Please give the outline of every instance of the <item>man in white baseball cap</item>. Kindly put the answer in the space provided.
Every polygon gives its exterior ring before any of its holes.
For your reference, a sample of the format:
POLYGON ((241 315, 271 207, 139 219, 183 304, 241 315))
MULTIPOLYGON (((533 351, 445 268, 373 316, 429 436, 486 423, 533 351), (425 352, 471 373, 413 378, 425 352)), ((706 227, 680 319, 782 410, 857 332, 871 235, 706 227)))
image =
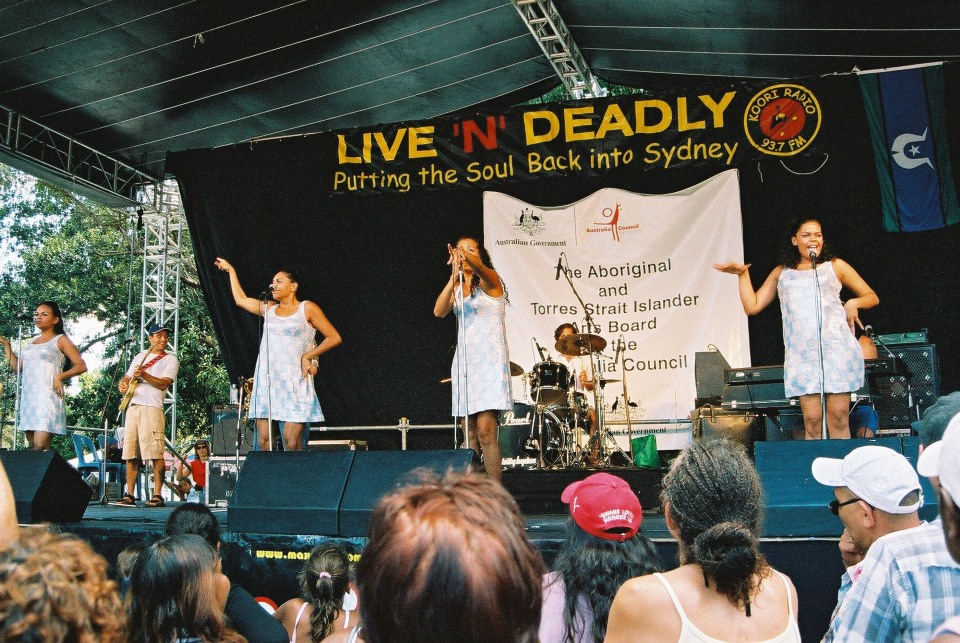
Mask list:
POLYGON ((833 487, 835 499, 830 505, 830 510, 842 520, 847 534, 865 554, 861 565, 849 568, 844 577, 837 606, 824 641, 928 641, 935 627, 952 615, 954 596, 960 596, 960 570, 949 556, 938 528, 920 521, 917 513, 923 503, 919 478, 907 459, 897 451, 877 444, 852 450, 844 459, 817 458, 812 465, 813 476, 821 483, 833 487))
MULTIPOLYGON (((954 560, 960 563, 960 413, 951 419, 941 440, 927 447, 921 454, 918 464, 918 470, 924 475, 930 478, 939 494, 939 503, 942 526, 946 546, 954 560)), ((944 637, 936 640, 950 640, 949 635, 960 637, 960 615, 956 615, 936 630, 934 637, 944 637)))

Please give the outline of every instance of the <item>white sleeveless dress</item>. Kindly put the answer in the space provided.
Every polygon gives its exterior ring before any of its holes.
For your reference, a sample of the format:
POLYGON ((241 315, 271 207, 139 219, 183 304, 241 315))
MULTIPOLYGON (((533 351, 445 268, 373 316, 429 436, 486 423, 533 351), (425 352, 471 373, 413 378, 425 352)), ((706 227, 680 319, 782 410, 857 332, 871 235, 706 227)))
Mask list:
POLYGON ((453 384, 452 415, 461 417, 488 410, 511 410, 513 406, 505 323, 506 293, 496 299, 487 294, 479 286, 464 301, 459 290, 455 295, 454 312, 459 318, 463 301, 463 317, 458 325, 458 342, 451 369, 451 379, 453 384), (461 356, 464 362, 461 366, 461 356))
POLYGON ((811 270, 784 269, 779 278, 777 286, 781 307, 785 348, 784 365, 784 381, 786 397, 793 397, 820 392, 819 357, 815 283, 819 283, 821 308, 824 369, 824 388, 826 393, 845 393, 859 390, 864 384, 864 360, 859 344, 847 324, 845 311, 839 297, 842 286, 834 270, 832 261, 817 266, 817 281, 811 270))
POLYGON ((60 435, 66 434, 65 400, 54 392, 53 383, 55 376, 63 371, 66 358, 57 345, 59 338, 63 335, 58 335, 49 341, 40 344, 28 343, 22 346, 19 358, 22 369, 22 390, 20 404, 20 416, 19 431, 42 431, 60 435))
POLYGON ((301 355, 315 347, 316 330, 306 321, 304 300, 295 313, 286 317, 276 315, 276 306, 271 306, 266 313, 265 331, 262 339, 254 376, 254 383, 250 398, 250 418, 271 418, 275 420, 301 423, 322 422, 324 418, 315 389, 313 376, 303 377, 300 364, 301 355))

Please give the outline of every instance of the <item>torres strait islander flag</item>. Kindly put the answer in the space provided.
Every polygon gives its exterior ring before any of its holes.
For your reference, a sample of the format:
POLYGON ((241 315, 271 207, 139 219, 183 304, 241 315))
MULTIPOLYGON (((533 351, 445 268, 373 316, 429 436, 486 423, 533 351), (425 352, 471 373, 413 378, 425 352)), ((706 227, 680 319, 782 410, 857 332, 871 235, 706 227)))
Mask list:
POLYGON ((931 230, 960 222, 960 207, 952 174, 944 122, 944 79, 942 65, 938 65, 859 75, 859 80, 868 119, 880 189, 885 230, 890 232, 931 230))

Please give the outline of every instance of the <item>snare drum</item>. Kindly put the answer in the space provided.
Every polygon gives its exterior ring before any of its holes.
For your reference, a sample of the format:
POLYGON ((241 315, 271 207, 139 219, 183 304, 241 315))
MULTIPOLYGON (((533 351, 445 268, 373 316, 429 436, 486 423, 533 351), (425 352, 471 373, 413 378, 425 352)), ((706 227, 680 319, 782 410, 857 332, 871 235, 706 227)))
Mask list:
POLYGON ((566 400, 570 379, 569 372, 566 366, 554 361, 548 360, 537 364, 533 367, 532 398, 536 403, 545 405, 560 404, 566 400))

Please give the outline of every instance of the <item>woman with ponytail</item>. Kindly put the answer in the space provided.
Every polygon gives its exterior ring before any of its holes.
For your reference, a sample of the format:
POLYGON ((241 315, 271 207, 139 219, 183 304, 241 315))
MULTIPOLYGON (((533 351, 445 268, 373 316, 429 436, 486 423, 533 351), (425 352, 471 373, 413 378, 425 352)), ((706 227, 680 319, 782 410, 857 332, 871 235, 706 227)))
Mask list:
POLYGON ((351 627, 351 615, 357 608, 355 591, 352 587, 348 553, 339 546, 327 543, 318 546, 313 549, 307 562, 297 576, 301 589, 301 597, 292 599, 280 606, 274 615, 285 627, 292 643, 312 641, 318 643, 337 630, 351 627))
POLYGON ((664 479, 662 497, 667 526, 678 543, 679 567, 666 573, 635 578, 624 584, 612 602, 605 641, 719 641, 790 643, 801 640, 797 620, 797 596, 791 580, 769 566, 759 549, 758 540, 762 525, 762 495, 758 474, 742 447, 725 439, 695 443, 679 456, 664 479))

